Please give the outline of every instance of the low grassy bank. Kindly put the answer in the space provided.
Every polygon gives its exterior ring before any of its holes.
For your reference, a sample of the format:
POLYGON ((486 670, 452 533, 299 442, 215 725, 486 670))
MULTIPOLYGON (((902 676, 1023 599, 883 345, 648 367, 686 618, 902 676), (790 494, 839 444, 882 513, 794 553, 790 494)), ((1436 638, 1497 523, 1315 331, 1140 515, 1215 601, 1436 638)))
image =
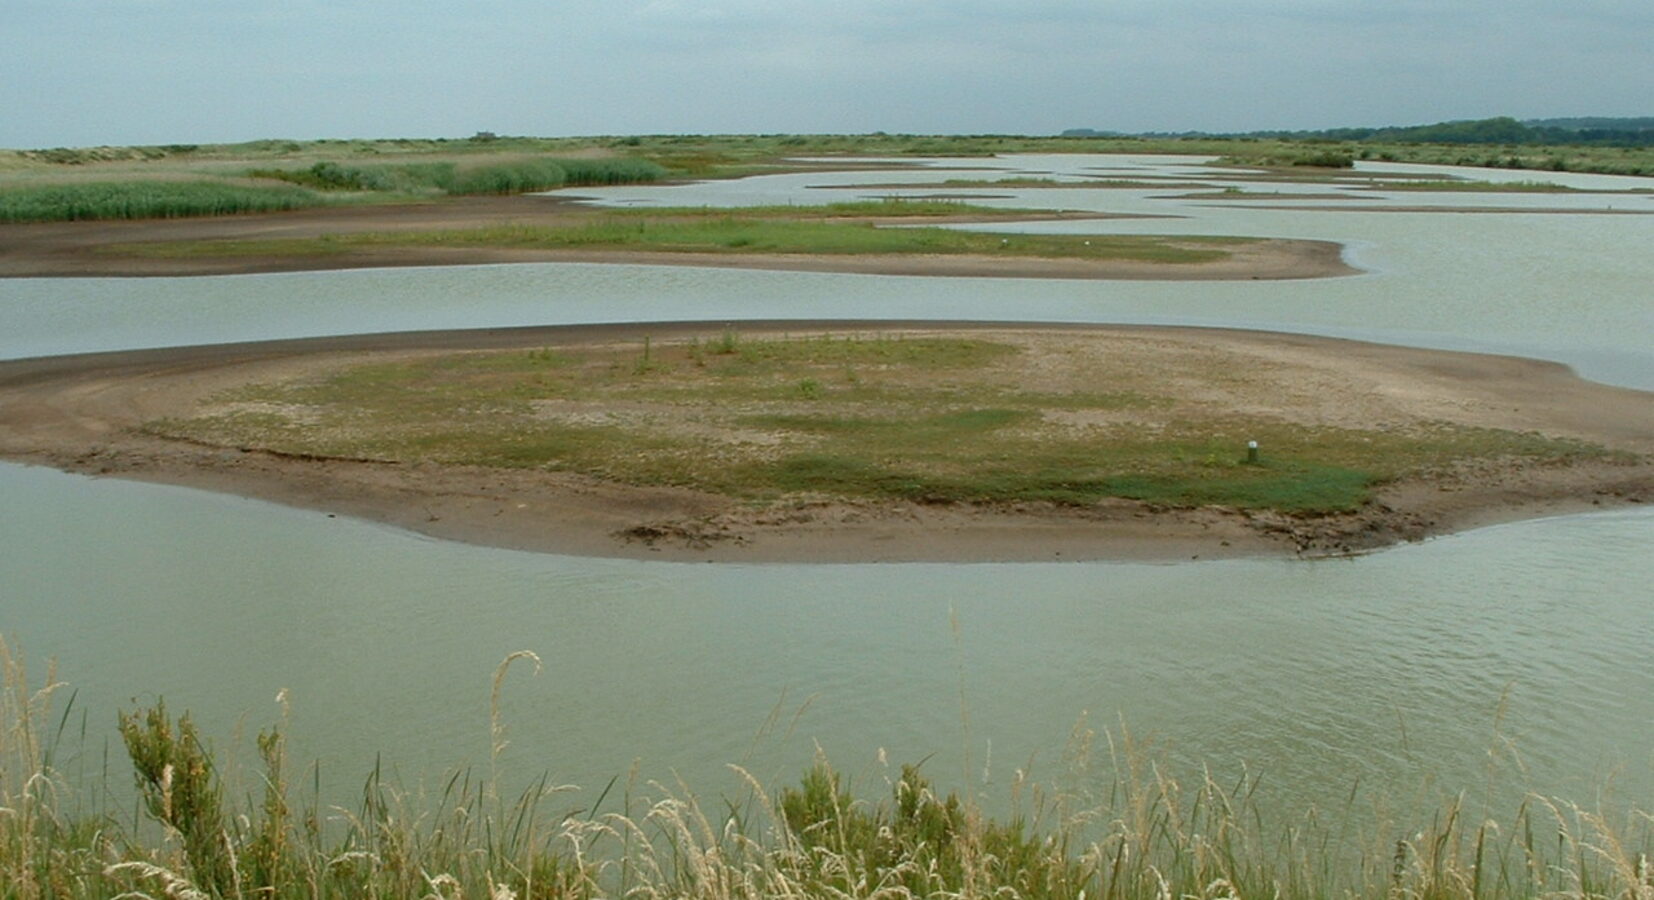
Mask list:
POLYGON ((102 253, 158 259, 277 256, 325 256, 382 248, 458 247, 539 250, 632 251, 675 253, 844 255, 956 255, 1134 261, 1170 264, 1195 264, 1229 259, 1233 248, 1255 238, 1201 237, 999 234, 931 227, 881 227, 880 222, 841 220, 955 217, 1016 218, 1027 213, 981 209, 946 203, 903 202, 837 205, 825 207, 762 207, 751 210, 675 209, 599 212, 556 225, 508 225, 432 231, 363 232, 290 239, 225 239, 109 245, 102 253))
POLYGON ((1060 210, 985 206, 961 201, 892 196, 883 198, 815 204, 760 205, 723 208, 702 206, 694 207, 657 206, 630 208, 594 207, 607 214, 635 217, 677 217, 714 218, 719 217, 813 219, 872 218, 887 219, 914 218, 1015 219, 1055 216, 1060 210))
POLYGON ((1270 817, 1254 801, 1258 775, 1176 777, 1169 766, 1123 733, 1108 735, 1106 759, 1090 759, 1097 735, 1078 733, 1070 762, 1091 773, 1085 786, 1044 786, 1016 777, 1009 815, 986 816, 975 797, 938 789, 919 766, 899 766, 856 786, 821 759, 794 785, 765 786, 736 767, 746 786, 730 796, 701 799, 688 787, 615 781, 589 795, 565 794, 545 777, 514 798, 499 795, 498 758, 505 734, 498 700, 512 662, 539 665, 533 653, 512 653, 494 673, 487 773, 455 772, 433 798, 400 788, 376 762, 356 799, 322 797, 307 785, 314 767, 288 757, 285 723, 258 732, 256 770, 244 788, 223 774, 231 769, 186 714, 174 716, 162 701, 122 713, 114 727, 66 728, 75 700, 53 672, 32 683, 20 658, 0 639, 0 895, 12 900, 395 898, 705 898, 711 900, 886 898, 1023 898, 1042 900, 1202 898, 1508 900, 1547 898, 1642 900, 1654 893, 1654 829, 1645 810, 1588 808, 1534 795, 1507 811, 1449 793, 1438 809, 1403 818, 1357 808, 1270 817), (101 777, 132 782, 136 804, 106 804, 110 787, 71 778, 70 767, 106 737, 115 739, 101 777))
POLYGON ((829 335, 758 339, 726 333, 695 340, 563 347, 523 352, 446 355, 355 366, 301 381, 246 386, 210 398, 195 416, 150 422, 147 431, 165 437, 306 456, 570 471, 628 484, 684 486, 762 502, 797 495, 960 503, 1050 502, 1082 505, 1114 496, 1181 508, 1212 505, 1302 513, 1348 512, 1366 503, 1376 485, 1437 469, 1496 461, 1551 465, 1608 455, 1596 446, 1530 434, 1426 419, 1338 417, 1338 401, 1308 378, 1234 354, 1164 341, 906 336, 829 335), (1257 460, 1248 459, 1247 442, 1262 444, 1257 460))
POLYGON ((1215 165, 1233 165, 1275 168, 1341 169, 1353 169, 1358 154, 1341 147, 1296 145, 1288 143, 1269 148, 1247 148, 1225 154, 1215 161, 1215 165))
POLYGON ((1090 178, 1082 180, 1063 180, 1033 177, 1013 177, 1000 179, 974 179, 966 178, 948 179, 938 182, 927 182, 840 184, 828 184, 816 186, 821 189, 873 191, 878 190, 922 190, 944 188, 971 189, 1002 189, 1127 190, 1185 188, 1200 188, 1210 186, 1203 182, 1145 178, 1120 179, 1116 178, 1090 178))
POLYGON ((1529 180, 1505 182, 1470 181, 1444 179, 1388 182, 1373 186, 1375 190, 1394 191, 1452 192, 1512 193, 1594 193, 1550 182, 1529 180))

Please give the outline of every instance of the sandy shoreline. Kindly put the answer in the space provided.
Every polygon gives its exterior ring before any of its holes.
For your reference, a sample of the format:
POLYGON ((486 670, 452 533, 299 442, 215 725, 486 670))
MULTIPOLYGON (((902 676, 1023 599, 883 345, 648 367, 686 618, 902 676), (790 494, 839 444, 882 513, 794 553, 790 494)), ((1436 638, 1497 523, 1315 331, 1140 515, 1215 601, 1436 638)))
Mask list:
MULTIPOLYGON (((1361 273, 1342 259, 1342 245, 1326 241, 1269 239, 1235 247, 1231 259, 1211 263, 1173 264, 1137 261, 950 256, 696 253, 621 251, 542 250, 478 247, 380 247, 317 255, 267 254, 226 257, 148 258, 109 252, 120 244, 180 241, 308 238, 355 233, 462 229, 507 224, 556 226, 589 219, 602 211, 572 203, 573 197, 524 196, 462 198, 438 203, 333 207, 267 214, 164 220, 0 224, 0 277, 138 277, 216 275, 365 268, 546 262, 565 262, 720 267, 894 275, 1139 280, 1265 280, 1334 277, 1361 273)), ((1059 212, 992 221, 1031 221, 1144 217, 1059 212)), ((918 225, 981 220, 969 218, 926 217, 918 225)))
POLYGON ((1525 359, 1412 349, 1309 336, 1211 329, 987 323, 738 322, 740 332, 877 331, 963 332, 1168 342, 1255 357, 1263 365, 1292 366, 1380 409, 1590 441, 1643 458, 1553 466, 1485 465, 1386 486, 1370 506, 1354 514, 1309 518, 1221 509, 1158 509, 1122 499, 1079 509, 1041 504, 957 505, 810 499, 756 508, 719 496, 681 489, 631 487, 563 473, 294 457, 160 439, 131 430, 143 421, 186 413, 200 399, 236 384, 297 376, 387 354, 530 347, 717 333, 723 323, 653 323, 384 334, 92 354, 0 362, 0 458, 86 473, 201 487, 383 522, 441 538, 520 549, 600 556, 758 562, 784 561, 1154 559, 1280 554, 1326 555, 1360 551, 1495 522, 1654 501, 1654 394, 1584 382, 1562 365, 1525 359))

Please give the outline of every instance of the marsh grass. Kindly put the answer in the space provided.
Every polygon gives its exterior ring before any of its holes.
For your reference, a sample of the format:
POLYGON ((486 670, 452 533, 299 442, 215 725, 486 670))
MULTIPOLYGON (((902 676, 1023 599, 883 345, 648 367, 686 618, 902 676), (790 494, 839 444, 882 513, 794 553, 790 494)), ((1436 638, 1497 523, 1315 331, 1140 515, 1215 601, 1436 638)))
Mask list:
MULTIPOLYGON (((1010 188, 1027 189, 1128 189, 1132 190, 1163 189, 1194 189, 1211 187, 1209 183, 1148 176, 1128 179, 1086 175, 1079 179, 1069 180, 1017 177, 1002 179, 951 178, 938 182, 881 182, 850 184, 826 184, 811 186, 821 190, 852 190, 863 191, 894 190, 929 190, 941 188, 976 189, 1010 188)), ((910 200, 921 198, 895 195, 891 199, 910 200)))
POLYGON ((1254 149, 1222 156, 1215 161, 1216 165, 1255 166, 1270 168, 1352 169, 1357 155, 1346 148, 1323 145, 1294 145, 1290 144, 1270 151, 1254 149))
POLYGON ((321 205, 326 201, 311 191, 291 186, 260 186, 201 181, 134 181, 130 182, 94 182, 8 187, 0 188, 0 222, 33 222, 102 219, 174 218, 196 216, 212 216, 297 209, 321 205))
MULTIPOLYGON (((637 485, 679 485, 765 502, 799 494, 958 503, 1038 501, 1085 505, 1111 496, 1176 507, 1224 506, 1311 514, 1350 511, 1367 502, 1375 486, 1406 476, 1493 461, 1559 464, 1606 454, 1590 445, 1531 434, 1429 421, 1365 428, 1299 423, 1272 415, 1235 413, 1227 393, 1196 401, 1130 356, 1064 356, 1046 382, 1026 383, 1023 346, 1001 341, 962 337, 828 335, 754 338, 726 332, 711 339, 440 356, 356 366, 312 381, 247 386, 214 397, 198 416, 147 423, 149 433, 221 445, 316 456, 570 471, 637 485), (1255 464, 1245 458, 1249 439, 1266 448, 1255 464)), ((1227 359, 1194 357, 1177 364, 1185 372, 1207 365, 1206 382, 1235 381, 1226 391, 1252 390, 1227 359)))
POLYGON ((665 169, 652 162, 631 158, 577 159, 549 157, 527 157, 509 160, 404 162, 400 163, 344 163, 328 160, 319 161, 306 168, 271 167, 247 170, 250 177, 274 179, 322 190, 449 194, 455 195, 508 194, 549 190, 566 186, 587 186, 628 184, 657 181, 665 175, 665 169))
POLYGON ((19 178, 0 186, 0 222, 35 222, 104 219, 136 219, 214 216, 299 209, 329 204, 396 201, 433 195, 510 194, 572 186, 627 184, 659 180, 666 170, 640 159, 561 159, 544 157, 501 160, 374 162, 317 161, 306 167, 268 166, 226 171, 201 168, 143 170, 91 180, 63 180, 58 183, 25 183, 19 178))
MULTIPOLYGON (((387 247, 480 247, 518 249, 834 255, 963 255, 1016 258, 1048 258, 1134 261, 1163 264, 1196 264, 1229 259, 1234 247, 1250 239, 1200 236, 996 234, 931 227, 879 227, 871 222, 842 222, 812 218, 808 207, 801 207, 788 218, 708 211, 662 215, 610 215, 560 226, 505 225, 470 229, 423 232, 357 233, 301 239, 219 240, 121 244, 105 248, 109 253, 157 258, 230 257, 252 255, 319 255, 387 247)), ((858 211, 841 217, 875 214, 858 211)), ((924 215, 903 210, 900 215, 924 215)))
POLYGON ((517 162, 501 163, 458 169, 452 183, 442 187, 450 194, 507 194, 546 190, 566 186, 629 184, 655 181, 667 174, 664 168, 650 161, 635 159, 531 159, 517 162))
POLYGON ((101 787, 63 772, 65 687, 51 677, 32 684, 20 657, 0 643, 0 895, 10 900, 144 898, 266 900, 354 898, 649 898, 686 900, 996 898, 1037 900, 1219 898, 1422 900, 1646 900, 1653 895, 1654 818, 1636 808, 1595 810, 1531 794, 1506 815, 1452 793, 1434 810, 1400 819, 1377 809, 1271 815, 1255 799, 1259 778, 1248 773, 1223 783, 1209 771, 1176 778, 1165 760, 1122 728, 1099 736, 1081 726, 1065 756, 1074 786, 1041 785, 1017 771, 1005 815, 988 816, 975 795, 944 792, 917 766, 877 767, 864 785, 854 785, 820 756, 795 785, 767 786, 736 765, 737 790, 704 802, 689 786, 614 780, 587 802, 542 775, 512 799, 500 796, 498 759, 505 735, 498 702, 514 659, 540 660, 526 650, 506 657, 491 680, 488 776, 455 771, 435 794, 402 789, 375 762, 356 802, 339 805, 291 782, 283 724, 265 729, 257 740, 260 790, 240 800, 186 714, 174 718, 161 703, 122 713, 120 727, 143 813, 132 821, 86 807, 78 798, 101 787))
POLYGON ((450 162, 405 163, 397 164, 343 164, 331 161, 319 161, 306 168, 299 169, 277 168, 255 168, 247 171, 248 177, 283 181, 309 188, 326 191, 394 192, 414 194, 439 192, 454 181, 456 166, 450 162))

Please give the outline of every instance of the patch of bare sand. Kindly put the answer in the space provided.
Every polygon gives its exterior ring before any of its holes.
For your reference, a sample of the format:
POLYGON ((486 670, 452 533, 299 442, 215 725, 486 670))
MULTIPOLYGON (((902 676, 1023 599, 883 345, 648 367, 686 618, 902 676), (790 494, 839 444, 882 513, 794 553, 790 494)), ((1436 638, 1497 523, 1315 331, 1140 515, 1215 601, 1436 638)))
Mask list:
MULTIPOLYGON (((1438 421, 1535 432, 1599 443, 1639 458, 1548 466, 1495 461, 1468 464, 1388 486, 1364 509, 1347 515, 1303 517, 1220 508, 1168 509, 1117 499, 1079 508, 1036 503, 933 505, 802 496, 760 508, 693 490, 626 486, 564 473, 304 457, 221 448, 147 436, 134 429, 142 421, 192 414, 204 399, 239 384, 308 377, 370 359, 470 349, 536 348, 571 343, 705 336, 705 322, 375 335, 0 361, 0 457, 85 473, 191 485, 389 523, 442 538, 532 550, 606 556, 759 561, 1166 559, 1279 553, 1317 555, 1353 552, 1497 521, 1642 502, 1654 496, 1654 394, 1588 383, 1557 364, 1515 358, 1420 350, 1296 335, 1202 329, 985 324, 798 322, 740 324, 743 333, 864 330, 976 334, 1023 345, 1016 365, 1002 364, 1000 375, 1028 391, 1070 382, 1101 353, 1196 401, 1305 423, 1374 428, 1438 421)), ((547 417, 609 415, 697 428, 654 407, 600 410, 552 403, 540 410, 547 417)), ((1137 415, 1129 408, 1068 420, 1073 428, 1107 427, 1137 415)), ((761 446, 769 437, 757 431, 737 438, 761 446)))

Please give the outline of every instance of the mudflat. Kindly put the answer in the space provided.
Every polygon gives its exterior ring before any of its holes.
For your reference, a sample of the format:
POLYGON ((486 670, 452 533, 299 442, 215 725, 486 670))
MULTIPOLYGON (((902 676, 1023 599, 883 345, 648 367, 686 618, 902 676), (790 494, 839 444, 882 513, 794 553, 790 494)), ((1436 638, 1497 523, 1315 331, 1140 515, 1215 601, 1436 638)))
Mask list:
MULTIPOLYGON (((723 398, 697 405, 652 395, 573 394, 527 400, 523 416, 547 427, 596 424, 648 440, 692 437, 699 450, 681 479, 628 480, 629 464, 481 464, 394 450, 332 452, 322 408, 270 402, 257 391, 350 382, 351 373, 399 367, 444 372, 472 364, 495 374, 535 353, 629 378, 674 352, 685 360, 733 333, 709 323, 663 323, 386 334, 106 353, 0 362, 0 457, 84 473, 196 486, 387 523, 441 538, 527 550, 606 556, 733 561, 1156 559, 1273 554, 1330 555, 1357 552, 1499 521, 1645 502, 1654 495, 1654 394, 1590 383, 1559 364, 1508 357, 1422 350, 1300 335, 1210 329, 986 323, 785 321, 730 325, 756 347, 866 339, 926 347, 996 348, 977 365, 1001 408, 1027 397, 1032 406, 992 410, 1009 424, 979 416, 972 427, 1028 432, 1038 441, 1114 442, 1237 421, 1338 446, 1418 446, 1419 435, 1472 450, 1401 468, 1373 484, 1369 498, 1345 510, 1309 512, 1236 502, 1178 502, 1129 496, 957 499, 812 489, 742 495, 708 488, 707 466, 727 457, 732 467, 772 457, 805 435, 848 426, 818 412, 822 394, 852 387, 809 380, 777 382, 776 389, 799 392, 798 408, 747 400, 722 381, 723 398), (1130 372, 1132 381, 1104 397, 1063 392, 1077 373, 1130 372), (242 433, 240 423, 268 421, 276 431, 242 433)), ((901 370, 865 362, 850 376, 865 394, 883 377, 906 392, 967 391, 954 369, 901 370)), ((656 389, 680 381, 650 368, 656 389)), ((1240 464, 1227 457, 1203 463, 1221 468, 1240 464)))

